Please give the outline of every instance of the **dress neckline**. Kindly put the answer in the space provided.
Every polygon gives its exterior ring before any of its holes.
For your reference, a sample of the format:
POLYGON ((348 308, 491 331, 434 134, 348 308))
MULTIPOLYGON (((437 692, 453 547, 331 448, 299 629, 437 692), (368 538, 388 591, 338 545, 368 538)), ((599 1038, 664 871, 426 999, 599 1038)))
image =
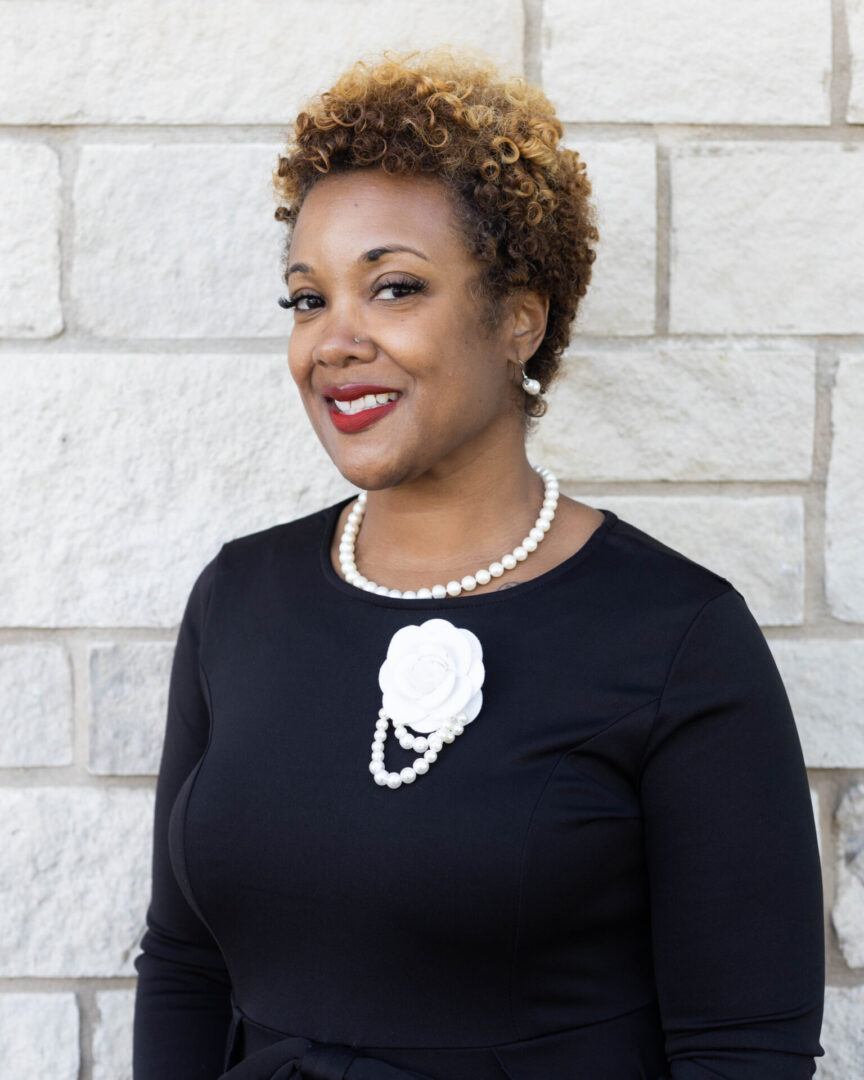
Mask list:
POLYGON ((433 611, 472 607, 489 603, 518 602, 519 598, 551 584, 590 557, 603 543, 607 535, 619 521, 617 515, 609 510, 598 508, 605 518, 579 549, 560 563, 541 574, 512 588, 475 595, 468 594, 442 599, 402 599, 364 591, 345 581, 333 567, 330 554, 336 526, 342 509, 357 496, 352 495, 321 511, 322 531, 320 546, 320 559, 323 576, 327 584, 358 602, 370 603, 381 607, 433 611))

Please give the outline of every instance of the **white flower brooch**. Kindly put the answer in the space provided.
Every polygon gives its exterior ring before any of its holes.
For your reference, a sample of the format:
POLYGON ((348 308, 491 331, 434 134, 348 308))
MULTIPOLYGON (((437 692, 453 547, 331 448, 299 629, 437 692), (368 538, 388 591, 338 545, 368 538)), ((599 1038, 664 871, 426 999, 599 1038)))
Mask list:
POLYGON ((482 687, 485 675, 481 645, 476 635, 441 618, 433 618, 419 625, 409 625, 398 630, 391 639, 385 660, 379 671, 379 684, 382 691, 382 704, 376 726, 369 769, 377 785, 395 789, 428 772, 445 743, 450 744, 479 713, 482 705, 482 687), (388 771, 384 763, 384 746, 391 719, 400 746, 423 755, 398 772, 388 771))

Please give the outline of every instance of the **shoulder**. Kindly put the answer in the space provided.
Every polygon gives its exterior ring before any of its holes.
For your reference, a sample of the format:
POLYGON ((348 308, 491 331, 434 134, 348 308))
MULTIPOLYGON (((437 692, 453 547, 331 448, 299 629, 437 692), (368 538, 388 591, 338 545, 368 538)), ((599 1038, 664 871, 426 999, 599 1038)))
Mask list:
POLYGON ((606 517, 606 535, 598 555, 605 571, 615 577, 634 600, 642 599, 646 602, 663 600, 681 602, 688 599, 698 606, 726 592, 735 591, 732 583, 720 574, 619 517, 611 511, 603 510, 606 517))
POLYGON ((702 612, 719 606, 727 615, 718 631, 723 634, 734 632, 735 623, 752 619, 745 603, 730 581, 715 571, 605 509, 606 520, 598 532, 593 553, 585 562, 577 593, 571 597, 570 606, 589 611, 598 634, 606 633, 610 648, 617 653, 623 648, 631 662, 638 667, 642 661, 654 672, 666 671, 692 625, 702 612))
POLYGON ((292 521, 274 525, 261 530, 230 539, 224 543, 218 557, 223 569, 242 569, 249 571, 265 566, 277 556, 280 561, 289 563, 317 558, 322 544, 327 540, 340 511, 351 498, 347 498, 292 521))

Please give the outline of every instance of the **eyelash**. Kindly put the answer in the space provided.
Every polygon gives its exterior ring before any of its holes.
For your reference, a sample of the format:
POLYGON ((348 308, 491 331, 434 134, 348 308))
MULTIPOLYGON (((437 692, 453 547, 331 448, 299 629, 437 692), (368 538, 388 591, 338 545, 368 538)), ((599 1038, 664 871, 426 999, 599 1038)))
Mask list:
MULTIPOLYGON (((404 299, 408 296, 424 292, 428 289, 428 283, 419 279, 406 277, 401 277, 396 279, 378 283, 373 292, 373 296, 377 296, 381 292, 387 289, 400 290, 405 290, 405 294, 401 296, 394 296, 392 300, 387 302, 404 299)), ((320 300, 321 298, 315 294, 302 292, 289 298, 279 297, 278 304, 285 309, 309 310, 296 307, 301 300, 320 300)))

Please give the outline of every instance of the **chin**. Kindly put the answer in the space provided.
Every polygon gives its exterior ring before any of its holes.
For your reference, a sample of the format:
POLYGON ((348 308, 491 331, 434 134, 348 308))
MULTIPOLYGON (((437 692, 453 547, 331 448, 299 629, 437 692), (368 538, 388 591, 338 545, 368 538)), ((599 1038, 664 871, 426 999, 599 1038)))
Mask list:
POLYGON ((338 456, 331 454, 331 459, 342 476, 352 485, 362 490, 375 491, 395 487, 410 476, 410 469, 391 461, 374 460, 365 462, 340 460, 338 456))

